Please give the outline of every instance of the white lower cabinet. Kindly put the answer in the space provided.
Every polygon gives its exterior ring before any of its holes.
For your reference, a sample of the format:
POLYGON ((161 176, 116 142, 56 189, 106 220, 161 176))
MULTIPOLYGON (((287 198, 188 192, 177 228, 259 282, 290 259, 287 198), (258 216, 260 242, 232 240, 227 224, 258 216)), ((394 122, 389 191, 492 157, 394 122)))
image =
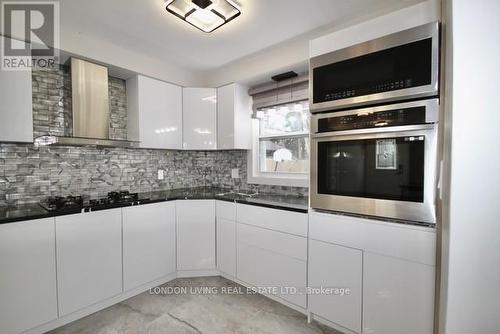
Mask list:
POLYGON ((362 295, 363 255, 362 251, 313 240, 309 241, 309 271, 308 280, 309 287, 315 292, 309 295, 309 309, 312 313, 316 314, 356 333, 361 333, 362 295), (322 288, 327 289, 342 289, 337 291, 333 290, 328 290, 321 291, 322 288))
POLYGON ((330 296, 310 294, 309 299, 309 308, 311 312, 355 333, 372 334, 433 334, 434 321, 436 230, 431 228, 397 224, 331 214, 311 213, 309 219, 310 223, 309 270, 309 287, 328 286, 350 287, 353 293, 349 296, 339 298, 330 296))
POLYGON ((434 323, 435 267, 435 230, 318 213, 307 214, 213 200, 179 200, 160 203, 0 225, 0 332, 6 334, 23 332, 86 308, 176 272, 189 276, 211 273, 216 269, 253 287, 266 289, 263 293, 278 296, 287 304, 298 306, 350 333, 369 334, 432 334, 434 323), (312 289, 307 304, 306 283, 312 289))
POLYGON ((266 287, 280 289, 275 294, 286 301, 305 309, 307 305, 305 292, 307 271, 307 230, 308 218, 307 214, 295 212, 241 204, 237 204, 237 278, 255 287, 266 287), (297 293, 287 290, 287 288, 297 289, 297 293))
POLYGON ((396 258, 365 252, 364 258, 363 281, 364 302, 363 313, 363 320, 364 334, 433 334, 434 310, 435 266, 406 261, 396 258))
POLYGON ((176 202, 177 224, 177 270, 181 271, 204 270, 212 270, 216 268, 216 245, 215 200, 180 200, 176 202))
POLYGON ((237 204, 237 222, 281 232, 306 237, 308 236, 308 215, 305 213, 270 208, 243 204, 237 204))
POLYGON ((175 208, 175 202, 165 202, 146 205, 129 207, 123 208, 123 276, 124 290, 127 291, 168 275, 176 271, 175 258, 176 247, 175 244, 175 221, 176 217, 175 208))
POLYGON ((217 235, 216 239, 217 249, 217 268, 223 273, 235 278, 237 265, 236 260, 236 205, 234 202, 216 201, 216 213, 217 235))
POLYGON ((59 315, 64 316, 96 303, 117 295, 122 292, 122 243, 121 208, 90 213, 64 216, 56 218, 57 277, 57 282, 59 306, 59 315))
POLYGON ((306 284, 307 252, 307 238, 297 236, 243 224, 237 224, 237 278, 255 287, 277 289, 277 291, 270 292, 295 305, 306 308, 306 296, 305 292, 306 284), (289 288, 298 290, 285 290, 289 288))
POLYGON ((11 223, 0 225, 0 333, 5 334, 19 333, 56 319, 57 315, 56 273, 55 252, 55 239, 54 218, 11 223))
POLYGON ((223 218, 217 217, 217 268, 221 271, 233 277, 237 276, 236 275, 236 222, 229 220, 223 218))

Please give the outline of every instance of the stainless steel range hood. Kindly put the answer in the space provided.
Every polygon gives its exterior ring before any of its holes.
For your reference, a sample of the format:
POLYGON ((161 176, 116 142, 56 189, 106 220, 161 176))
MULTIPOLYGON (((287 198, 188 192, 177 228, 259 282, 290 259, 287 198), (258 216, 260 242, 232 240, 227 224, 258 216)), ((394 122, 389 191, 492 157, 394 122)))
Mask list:
POLYGON ((69 137, 51 136, 43 136, 36 139, 35 142, 40 145, 57 145, 86 146, 90 145, 97 146, 126 147, 138 147, 138 142, 122 140, 115 140, 109 139, 110 115, 108 89, 108 70, 105 66, 98 65, 76 58, 71 58, 72 101, 73 123, 73 136, 69 137))

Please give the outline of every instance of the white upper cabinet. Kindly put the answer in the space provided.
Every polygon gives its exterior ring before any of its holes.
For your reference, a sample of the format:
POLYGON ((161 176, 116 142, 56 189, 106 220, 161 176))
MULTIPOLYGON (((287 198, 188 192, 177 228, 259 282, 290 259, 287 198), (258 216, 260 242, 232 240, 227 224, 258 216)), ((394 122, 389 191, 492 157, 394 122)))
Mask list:
MULTIPOLYGON (((19 71, 8 71, 0 70, 0 142, 33 142, 32 81, 32 74, 30 69, 19 71)), ((0 36, 0 41, 3 45, 4 41, 4 37, 0 36)), ((5 38, 8 42, 11 39, 5 38)))
POLYGON ((251 126, 252 100, 248 93, 248 88, 239 84, 230 84, 217 89, 217 101, 218 149, 251 149, 251 126))
POLYGON ((397 11, 392 12, 334 32, 310 41, 310 57, 315 57, 324 54, 342 49, 356 44, 361 43, 428 23, 440 20, 441 14, 441 10, 440 1, 424 1, 415 5, 407 7, 397 11))
POLYGON ((161 81, 142 76, 136 76, 127 80, 128 120, 128 140, 137 140, 141 142, 140 147, 144 148, 163 149, 182 149, 182 88, 178 86, 161 81))
POLYGON ((189 150, 215 150, 217 147, 217 93, 215 88, 183 88, 183 148, 189 150))

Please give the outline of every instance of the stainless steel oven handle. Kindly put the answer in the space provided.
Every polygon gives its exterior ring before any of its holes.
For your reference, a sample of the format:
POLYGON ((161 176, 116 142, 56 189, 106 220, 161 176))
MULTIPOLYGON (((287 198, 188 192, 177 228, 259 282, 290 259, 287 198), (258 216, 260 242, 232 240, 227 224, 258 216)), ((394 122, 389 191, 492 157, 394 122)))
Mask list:
POLYGON ((359 135, 366 134, 387 133, 400 132, 419 131, 426 130, 431 130, 436 128, 437 124, 425 124, 423 125, 397 126, 393 127, 381 128, 375 128, 354 130, 338 131, 334 132, 316 133, 311 134, 311 137, 314 138, 335 137, 340 136, 359 135))

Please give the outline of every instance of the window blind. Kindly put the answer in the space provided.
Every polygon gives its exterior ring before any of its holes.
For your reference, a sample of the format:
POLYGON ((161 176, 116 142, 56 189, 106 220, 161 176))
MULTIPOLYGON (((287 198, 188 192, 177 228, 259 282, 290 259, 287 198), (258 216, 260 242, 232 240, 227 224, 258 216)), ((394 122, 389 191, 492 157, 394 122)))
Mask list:
POLYGON ((257 111, 260 109, 290 103, 307 100, 309 99, 309 78, 308 73, 300 76, 278 82, 271 82, 254 87, 249 90, 249 95, 251 95, 253 99, 253 117, 256 118, 257 111))

